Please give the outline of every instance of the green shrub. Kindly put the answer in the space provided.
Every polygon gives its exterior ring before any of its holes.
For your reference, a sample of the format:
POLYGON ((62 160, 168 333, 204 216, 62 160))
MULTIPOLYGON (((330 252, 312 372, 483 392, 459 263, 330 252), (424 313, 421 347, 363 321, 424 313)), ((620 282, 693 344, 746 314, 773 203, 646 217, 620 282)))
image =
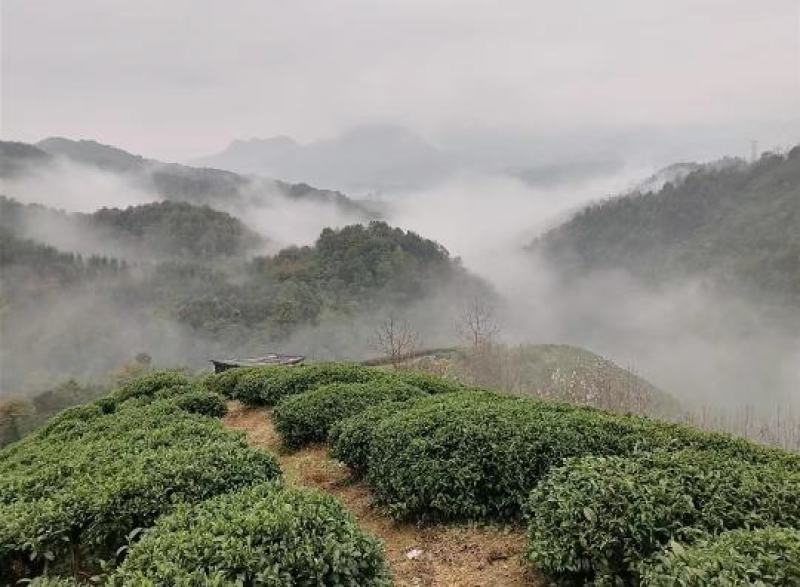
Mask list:
POLYGON ((759 462, 794 462, 795 456, 782 451, 768 449, 724 435, 701 432, 682 426, 661 423, 638 417, 616 415, 592 409, 527 398, 516 398, 489 393, 472 392, 423 398, 407 409, 398 411, 379 421, 371 433, 367 478, 379 501, 397 517, 424 519, 471 519, 518 517, 530 491, 551 467, 560 465, 564 458, 589 455, 626 455, 658 449, 708 448, 731 457, 759 462))
POLYGON ((248 448, 242 435, 226 431, 217 420, 188 413, 169 400, 160 400, 149 404, 132 401, 119 404, 113 414, 106 414, 96 405, 67 410, 50 425, 0 453, 0 584, 12 578, 2 576, 2 571, 23 566, 31 576, 42 570, 45 560, 52 560, 51 565, 63 564, 77 552, 86 560, 111 557, 133 529, 150 526, 158 516, 171 511, 181 502, 195 502, 258 482, 279 478, 280 472, 273 456, 248 448))
POLYGON ((239 379, 249 370, 245 368, 232 368, 219 373, 208 374, 202 381, 202 385, 211 391, 227 397, 234 397, 236 389, 239 383, 239 379))
POLYGON ((272 406, 285 396, 304 392, 319 385, 333 383, 365 383, 386 377, 385 372, 351 364, 328 363, 328 364, 301 365, 289 367, 263 367, 247 369, 239 378, 232 397, 251 405, 261 405, 272 406))
POLYGON ((284 366, 269 366, 230 369, 221 373, 207 376, 202 383, 206 388, 231 398, 240 400, 249 405, 258 405, 271 406, 286 396, 305 392, 319 385, 334 383, 403 382, 418 388, 427 393, 434 394, 463 390, 464 386, 457 382, 424 373, 400 371, 390 371, 353 364, 341 363, 321 363, 308 365, 284 366))
POLYGON ((380 544, 363 533, 338 501, 329 495, 305 490, 289 489, 268 483, 215 498, 197 505, 179 507, 174 514, 164 517, 133 547, 111 582, 117 585, 198 585, 221 584, 315 586, 319 585, 388 586, 391 582, 380 544))
POLYGON ((422 372, 404 371, 398 371, 396 372, 385 372, 389 378, 398 380, 418 388, 429 394, 439 394, 463 391, 468 387, 457 381, 422 372))
POLYGON ((578 411, 565 405, 498 395, 486 391, 427 397, 380 420, 371 433, 366 477, 377 498, 395 517, 427 520, 506 518, 516 516, 534 484, 551 465, 558 464, 566 456, 594 451, 631 451, 635 443, 610 421, 606 422, 601 415, 578 411))
POLYGON ((189 412, 217 418, 222 418, 227 414, 228 410, 227 405, 223 398, 218 394, 206 390, 197 386, 185 386, 187 387, 168 388, 161 390, 154 396, 156 400, 165 400, 170 402, 180 409, 189 412))
POLYGON ((158 391, 164 388, 182 385, 186 385, 190 383, 188 379, 183 373, 175 371, 156 371, 137 378, 121 386, 115 391, 113 395, 116 400, 121 402, 134 397, 152 396, 158 391))
POLYGON ((289 447, 296 448, 309 443, 327 441, 329 428, 335 423, 343 419, 360 413, 369 407, 384 402, 401 401, 426 395, 417 388, 402 382, 386 381, 377 381, 369 383, 336 383, 323 385, 301 394, 287 396, 278 403, 273 413, 275 423, 284 443, 289 447))
POLYGON ((113 398, 107 397, 85 405, 77 406, 63 410, 50 419, 36 434, 25 438, 21 441, 3 450, 0 454, 7 457, 15 453, 19 447, 27 446, 27 442, 31 441, 35 438, 42 439, 49 436, 57 437, 60 441, 72 438, 78 437, 91 427, 95 419, 114 413, 117 408, 117 402, 113 398))
POLYGON ((153 403, 166 403, 188 412, 219 418, 227 414, 227 405, 223 397, 197 384, 186 383, 163 387, 149 394, 143 395, 131 396, 123 402, 116 402, 120 404, 143 406, 153 403))
POLYGON ((779 524, 800 525, 800 470, 778 464, 757 465, 709 451, 690 451, 645 453, 636 457, 589 457, 572 459, 553 471, 532 491, 527 510, 529 517, 529 558, 539 570, 553 578, 566 581, 636 582, 638 563, 662 550, 671 541, 690 543, 706 535, 746 527, 761 527, 779 524))
POLYGON ((768 585, 778 587, 795 587, 800 584, 800 529, 767 528, 752 530, 738 530, 724 533, 713 539, 704 541, 687 548, 676 546, 666 553, 651 560, 643 567, 642 584, 654 587, 670 587, 677 585, 688 587, 704 587, 708 585, 768 585))
POLYGON ((367 409, 357 415, 346 418, 332 425, 329 431, 329 440, 331 444, 331 456, 348 465, 355 476, 360 477, 366 473, 372 445, 374 431, 379 422, 389 417, 396 412, 406 408, 413 403, 413 399, 407 402, 392 402, 382 403, 367 409))

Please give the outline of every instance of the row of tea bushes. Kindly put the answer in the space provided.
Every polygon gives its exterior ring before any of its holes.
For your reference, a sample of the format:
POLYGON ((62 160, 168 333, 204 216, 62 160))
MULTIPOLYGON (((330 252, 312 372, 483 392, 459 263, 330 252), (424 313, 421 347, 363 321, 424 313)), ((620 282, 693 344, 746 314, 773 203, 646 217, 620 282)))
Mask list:
POLYGON ((307 586, 329 585, 354 586, 387 586, 391 584, 390 574, 384 560, 380 544, 363 533, 338 501, 325 494, 267 483, 222 496, 194 505, 181 505, 174 514, 160 518, 153 529, 132 547, 128 556, 112 579, 112 585, 280 585, 307 586))
MULTIPOLYGON (((329 439, 333 456, 349 465, 356 474, 365 476, 378 502, 397 518, 427 521, 470 519, 521 519, 524 510, 529 518, 530 560, 559 583, 636 584, 679 568, 679 560, 662 556, 666 547, 697 544, 697 558, 705 555, 711 537, 730 530, 800 524, 800 456, 721 434, 710 433, 684 426, 528 398, 516 398, 444 383, 447 393, 430 396, 433 378, 427 375, 429 387, 421 395, 401 390, 402 375, 349 365, 319 365, 300 368, 253 370, 215 377, 211 387, 226 382, 228 394, 259 406, 276 402, 275 424, 289 447, 329 439)), ((748 572, 767 567, 749 550, 742 560, 755 557, 748 572)), ((775 569, 764 570, 765 575, 791 572, 780 561, 775 569)))
MULTIPOLYGON (((398 518, 426 521, 469 519, 519 519, 524 510, 529 514, 530 558, 538 569, 564 583, 639 584, 641 564, 673 544, 689 544, 729 530, 780 525, 800 527, 800 456, 728 436, 633 416, 621 416, 584 408, 473 390, 374 406, 335 423, 329 430, 332 456, 347 464, 372 487, 377 502, 398 518)), ((787 566, 776 562, 781 572, 790 573, 787 566)))
POLYGON ((268 366, 252 368, 237 368, 208 376, 204 381, 205 386, 213 391, 253 406, 272 406, 285 397, 305 392, 320 385, 335 383, 354 383, 401 382, 418 388, 426 393, 433 394, 445 393, 464 389, 463 384, 423 373, 396 371, 390 371, 353 364, 335 363, 321 363, 317 364, 292 366, 268 366))
POLYGON ((765 528, 752 530, 737 530, 723 533, 711 539, 703 540, 690 547, 685 548, 675 545, 667 552, 648 561, 642 568, 642 584, 652 587, 705 587, 711 585, 755 585, 789 587, 800 585, 800 530, 784 528, 765 528))
POLYGON ((94 560, 113 558, 116 549, 125 544, 127 535, 135 529, 151 525, 158 516, 173 510, 178 503, 195 502, 258 482, 279 478, 280 472, 273 456, 247 447, 242 436, 227 432, 217 420, 187 412, 168 399, 142 405, 135 401, 115 405, 108 402, 76 408, 63 413, 44 429, 0 452, 0 568, 10 576, 1 576, 0 581, 40 573, 44 568, 59 569, 77 564, 91 567, 94 560))
POLYGON ((763 448, 725 435, 712 434, 635 417, 619 416, 591 409, 532 399, 498 395, 490 392, 473 391, 422 398, 402 408, 375 412, 371 410, 352 420, 345 420, 332 430, 333 454, 358 472, 364 472, 379 501, 397 517, 424 520, 518 518, 530 492, 552 467, 560 465, 565 458, 590 455, 631 455, 658 449, 696 448, 713 450, 737 459, 762 462, 795 458, 780 451, 763 448))
POLYGON ((111 397, 118 402, 122 402, 134 398, 143 398, 152 397, 159 391, 171 388, 182 387, 190 385, 190 380, 185 374, 179 371, 154 371, 130 381, 122 385, 113 392, 111 397))
POLYGON ((527 510, 529 514, 529 557, 536 567, 547 575, 568 582, 637 583, 640 564, 673 543, 690 544, 703 537, 734 529, 766 527, 780 524, 800 527, 800 471, 778 464, 756 465, 710 451, 687 450, 641 454, 634 457, 587 457, 570 460, 552 471, 532 492, 527 510))
POLYGON ((217 419, 227 411, 223 398, 176 372, 154 372, 120 387, 106 398, 62 412, 38 433, 0 452, 0 585, 39 575, 31 583, 40 587, 78 585, 70 576, 95 571, 127 552, 123 565, 104 580, 116 585, 219 585, 242 584, 307 585, 389 585, 390 578, 379 543, 362 533, 335 498, 282 486, 276 460, 266 453, 246 447, 243 435, 226 431, 217 419))
POLYGON ((370 383, 335 383, 320 386, 304 393, 287 396, 276 405, 273 414, 275 424, 284 444, 291 448, 298 448, 310 443, 326 441, 331 427, 338 422, 362 412, 371 406, 385 402, 397 402, 422 397, 427 395, 418 388, 403 382, 378 381, 370 383))

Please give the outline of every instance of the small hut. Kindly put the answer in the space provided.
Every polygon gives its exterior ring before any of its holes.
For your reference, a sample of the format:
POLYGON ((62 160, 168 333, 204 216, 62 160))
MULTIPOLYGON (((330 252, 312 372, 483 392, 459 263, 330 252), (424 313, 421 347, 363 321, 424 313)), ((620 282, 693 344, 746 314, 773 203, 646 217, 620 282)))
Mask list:
POLYGON ((256 367, 270 365, 283 365, 288 366, 300 364, 305 360, 305 356, 293 355, 269 354, 262 357, 238 359, 212 360, 210 361, 214 366, 215 373, 219 373, 232 368, 249 367, 256 367))

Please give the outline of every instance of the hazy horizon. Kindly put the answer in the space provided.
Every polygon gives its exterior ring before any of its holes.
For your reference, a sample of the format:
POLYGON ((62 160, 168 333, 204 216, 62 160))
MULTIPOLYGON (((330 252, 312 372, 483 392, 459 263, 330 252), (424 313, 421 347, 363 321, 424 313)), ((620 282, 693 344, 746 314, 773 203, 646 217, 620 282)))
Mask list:
POLYGON ((665 141, 676 159, 749 154, 751 140, 758 140, 763 150, 800 141, 800 62, 798 58, 798 2, 791 0, 754 4, 716 0, 675 2, 657 7, 628 0, 600 4, 508 2, 499 7, 490 2, 434 2, 374 3, 355 0, 323 6, 312 2, 240 2, 235 9, 205 0, 162 3, 89 0, 67 3, 50 0, 4 0, 2 7, 2 132, 4 139, 31 142, 53 135, 96 140, 162 160, 182 162, 222 151, 232 140, 287 135, 303 143, 327 139, 364 124, 402 125, 438 146, 480 142, 480 149, 524 149, 537 140, 564 152, 595 139, 599 148, 634 157, 649 149, 662 158, 665 141), (614 139, 644 133, 652 138, 629 145, 614 139))

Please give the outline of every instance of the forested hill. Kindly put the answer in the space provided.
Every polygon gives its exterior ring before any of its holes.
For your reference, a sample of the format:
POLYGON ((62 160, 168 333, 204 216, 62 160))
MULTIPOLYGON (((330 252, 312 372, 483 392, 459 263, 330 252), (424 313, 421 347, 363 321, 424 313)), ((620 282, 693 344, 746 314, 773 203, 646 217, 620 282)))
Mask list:
POLYGON ((304 198, 319 202, 327 202, 352 212, 365 212, 360 205, 339 192, 314 188, 305 184, 293 184, 280 181, 254 178, 218 169, 194 167, 171 163, 165 163, 131 154, 121 149, 89 140, 78 141, 57 137, 52 137, 36 143, 38 147, 49 154, 63 156, 75 161, 110 171, 135 176, 145 183, 150 183, 160 195, 166 199, 197 201, 210 204, 222 204, 233 199, 245 197, 260 198, 259 192, 273 190, 288 198, 304 198))
POLYGON ((568 222, 550 231, 532 244, 532 249, 542 253, 569 275, 581 274, 594 269, 624 269, 650 283, 661 283, 679 276, 696 275, 705 277, 722 286, 761 296, 768 295, 770 301, 800 306, 800 147, 796 147, 786 156, 767 154, 754 164, 722 167, 704 167, 691 173, 676 185, 669 182, 657 192, 635 193, 610 199, 583 209, 568 222))
MULTIPOLYGON (((443 247, 429 239, 377 222, 323 230, 313 246, 287 248, 272 256, 210 257, 191 255, 147 263, 121 263, 110 253, 103 257, 72 254, 69 247, 54 248, 15 234, 0 224, 3 282, 0 297, 5 329, 15 334, 0 356, 4 391, 25 389, 33 380, 48 383, 68 377, 90 378, 111 372, 140 352, 147 352, 157 362, 181 362, 200 367, 212 356, 247 356, 275 348, 299 348, 306 355, 329 357, 362 357, 378 322, 394 312, 403 317, 422 311, 418 329, 432 340, 452 327, 458 311, 471 296, 492 296, 489 286, 468 272, 443 247)), ((101 211, 129 231, 141 226, 153 210, 146 211, 101 211)))
POLYGON ((124 208, 103 208, 91 214, 69 213, 35 204, 23 204, 11 198, 0 196, 0 226, 8 233, 18 238, 35 240, 66 250, 84 254, 109 255, 126 259, 133 262, 179 258, 201 260, 256 252, 265 242, 239 220, 224 212, 184 202, 163 201, 124 208))
POLYGON ((183 279, 173 287, 181 293, 176 311, 181 321, 201 330, 216 331, 236 325, 281 336, 289 333, 300 325, 317 324, 322 317, 347 316, 351 318, 383 308, 406 308, 448 290, 454 306, 471 293, 488 291, 485 283, 470 274, 438 243, 380 222, 372 222, 368 226, 354 225, 337 230, 325 229, 313 246, 287 248, 274 256, 256 258, 247 265, 244 276, 231 281, 220 274, 203 277, 203 288, 183 279))
POLYGON ((361 219, 372 219, 377 215, 359 203, 336 191, 315 188, 305 184, 292 184, 277 180, 251 177, 216 169, 192 167, 149 159, 91 140, 75 140, 53 137, 41 141, 35 145, 0 141, 0 177, 13 178, 44 170, 58 159, 70 161, 85 167, 94 168, 116 175, 142 190, 152 193, 162 199, 184 201, 228 208, 235 205, 247 203, 256 204, 262 203, 277 195, 291 199, 330 204, 361 219))

